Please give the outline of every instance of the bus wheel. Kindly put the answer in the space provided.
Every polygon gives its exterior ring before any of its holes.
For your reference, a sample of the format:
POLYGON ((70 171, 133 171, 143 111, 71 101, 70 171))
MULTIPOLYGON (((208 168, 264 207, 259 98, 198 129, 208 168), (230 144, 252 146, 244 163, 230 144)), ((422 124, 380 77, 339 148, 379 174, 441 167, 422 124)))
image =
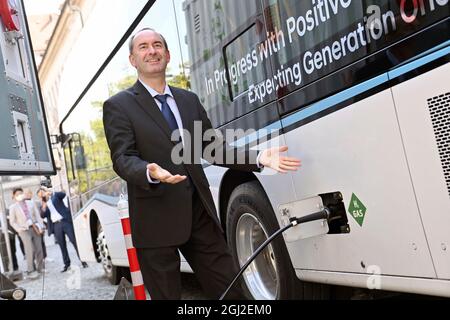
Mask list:
MULTIPOLYGON (((242 266, 259 246, 279 228, 275 215, 264 191, 256 180, 239 186, 232 192, 227 209, 227 238, 236 262, 242 266)), ((256 258, 243 275, 243 287, 249 297, 254 299, 261 300, 290 299, 295 298, 297 278, 295 274, 282 237, 278 237, 256 258)))
POLYGON ((120 284, 121 277, 121 273, 119 267, 113 265, 110 257, 105 235, 105 234, 101 225, 98 221, 97 230, 97 238, 96 242, 98 255, 106 276, 110 283, 114 285, 120 284))

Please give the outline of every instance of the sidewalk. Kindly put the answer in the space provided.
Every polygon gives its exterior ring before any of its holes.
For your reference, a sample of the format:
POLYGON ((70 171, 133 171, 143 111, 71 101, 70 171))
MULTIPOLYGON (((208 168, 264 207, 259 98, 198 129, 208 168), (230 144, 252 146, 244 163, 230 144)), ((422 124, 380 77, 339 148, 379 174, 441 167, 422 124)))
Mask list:
MULTIPOLYGON (((52 261, 45 263, 46 271, 45 275, 41 275, 35 280, 26 279, 15 282, 17 286, 22 287, 27 290, 27 296, 26 300, 113 300, 118 287, 111 285, 105 276, 101 264, 97 263, 88 263, 89 267, 85 269, 81 267, 81 263, 78 258, 72 244, 68 242, 68 249, 72 265, 70 270, 64 273, 59 272, 63 269, 62 256, 58 245, 54 244, 54 238, 46 236, 45 241, 47 248, 47 255, 52 261)), ((193 274, 182 274, 182 300, 201 300, 205 299, 204 295, 198 283, 193 274)), ((26 270, 26 263, 17 243, 17 258, 20 266, 20 270, 26 270)))
MULTIPOLYGON (((118 287, 110 284, 104 275, 104 271, 99 263, 89 263, 89 267, 85 269, 81 267, 81 263, 78 258, 75 250, 69 241, 67 245, 72 264, 70 270, 64 273, 60 273, 63 268, 62 256, 58 245, 54 244, 54 239, 46 237, 47 252, 48 258, 53 260, 50 262, 45 262, 46 273, 34 280, 28 279, 16 282, 16 285, 24 288, 27 292, 27 296, 26 300, 112 300, 118 287)), ((26 270, 26 263, 18 246, 17 256, 21 271, 26 270)))

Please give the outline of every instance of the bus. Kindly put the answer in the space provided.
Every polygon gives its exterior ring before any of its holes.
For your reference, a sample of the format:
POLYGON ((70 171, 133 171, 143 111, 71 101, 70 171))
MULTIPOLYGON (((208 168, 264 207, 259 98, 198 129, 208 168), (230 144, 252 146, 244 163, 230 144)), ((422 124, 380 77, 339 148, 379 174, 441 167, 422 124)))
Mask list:
MULTIPOLYGON (((391 292, 450 297, 450 104, 450 25, 448 0, 248 0, 148 1, 118 45, 62 122, 61 129, 75 229, 81 260, 101 262, 111 282, 116 284, 128 267, 124 240, 116 207, 120 194, 126 194, 126 184, 113 172, 102 126, 102 102, 117 91, 132 85, 137 78, 131 69, 125 74, 123 65, 127 58, 127 40, 133 32, 145 26, 154 27, 167 38, 172 58, 168 76, 171 84, 188 88, 198 95, 215 128, 222 132, 231 145, 260 149, 269 144, 289 145, 289 154, 302 159, 302 170, 287 174, 274 174, 268 170, 257 173, 245 173, 203 163, 222 226, 236 262, 242 265, 258 246, 277 230, 285 225, 289 217, 288 205, 312 212, 326 202, 341 206, 348 217, 349 230, 318 235, 291 231, 273 241, 242 275, 242 286, 250 299, 330 299, 345 291, 352 297, 361 292, 370 297, 380 292, 391 292), (231 128, 241 133, 230 137, 225 134, 231 128)), ((189 265, 183 260, 181 271, 190 271, 189 265)))

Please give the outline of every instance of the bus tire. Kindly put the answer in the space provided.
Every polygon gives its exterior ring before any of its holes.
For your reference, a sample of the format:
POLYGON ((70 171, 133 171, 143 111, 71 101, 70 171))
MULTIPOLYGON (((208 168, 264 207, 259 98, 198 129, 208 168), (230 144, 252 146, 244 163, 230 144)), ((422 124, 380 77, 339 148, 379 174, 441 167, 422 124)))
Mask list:
MULTIPOLYGON (((256 180, 238 186, 231 194, 227 210, 227 238, 235 261, 241 266, 245 263, 255 249, 279 228, 270 203, 264 191, 256 180)), ((246 294, 251 298, 259 300, 264 299, 288 299, 293 297, 295 293, 295 275, 283 239, 278 237, 271 243, 249 267, 242 277, 242 286, 246 294)))
MULTIPOLYGON (((258 181, 252 181, 240 185, 233 191, 228 202, 226 230, 228 243, 231 249, 233 257, 238 265, 242 266, 256 249, 269 237, 280 228, 270 202, 258 181)), ((279 236, 260 254, 241 277, 241 284, 245 294, 250 298, 259 300, 268 299, 280 300, 289 299, 322 299, 327 297, 326 292, 321 290, 323 285, 318 285, 301 281, 297 277, 294 271, 283 237, 279 236)))
POLYGON ((97 227, 97 237, 96 242, 99 259, 105 273, 105 275, 109 282, 113 285, 118 285, 122 277, 122 271, 120 267, 113 265, 110 257, 105 235, 102 227, 99 221, 97 227))

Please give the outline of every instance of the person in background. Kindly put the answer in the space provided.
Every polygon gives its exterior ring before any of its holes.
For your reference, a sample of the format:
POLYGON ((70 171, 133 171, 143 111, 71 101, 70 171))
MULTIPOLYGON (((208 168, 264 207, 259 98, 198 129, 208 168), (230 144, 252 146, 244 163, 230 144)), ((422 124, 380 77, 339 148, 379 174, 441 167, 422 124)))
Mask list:
POLYGON ((44 222, 40 214, 40 206, 39 202, 34 201, 33 196, 33 192, 29 189, 25 189, 24 192, 25 197, 25 201, 27 204, 29 209, 32 210, 32 208, 34 208, 33 210, 37 210, 38 214, 38 221, 37 225, 39 229, 40 233, 43 255, 44 260, 46 259, 47 255, 46 247, 44 242, 45 226, 44 222))
MULTIPOLYGON (((17 258, 16 253, 16 235, 18 238, 18 236, 17 232, 13 229, 9 221, 9 209, 7 209, 6 212, 7 229, 9 234, 9 239, 12 258, 11 256, 13 269, 14 272, 19 271, 19 267, 17 258)), ((25 256, 24 252, 23 250, 23 255, 25 256)), ((19 240, 21 241, 20 238, 19 236, 19 240)))
MULTIPOLYGON (((47 192, 45 188, 44 187, 40 187, 36 192, 39 200, 38 201, 38 207, 41 217, 43 220, 45 228, 49 237, 54 234, 53 229, 53 225, 50 226, 46 217, 45 216, 45 210, 42 209, 44 202, 47 202, 47 192)), ((55 240, 55 244, 57 244, 56 238, 55 240)))
MULTIPOLYGON (((49 230, 54 234, 59 246, 60 246, 64 264, 64 269, 60 272, 65 272, 70 269, 71 261, 68 252, 66 242, 66 236, 68 237, 75 249, 79 258, 72 218, 72 216, 69 209, 63 201, 66 196, 66 192, 55 192, 53 193, 51 189, 42 189, 45 190, 45 194, 42 198, 41 217, 46 218, 49 230)), ((87 268, 88 267, 87 262, 82 262, 82 267, 87 268)))
POLYGON ((27 277, 31 279, 36 279, 43 270, 43 257, 41 239, 40 240, 41 232, 38 226, 39 221, 37 209, 33 206, 29 207, 25 201, 25 197, 22 188, 17 188, 13 190, 13 195, 15 202, 10 208, 10 213, 9 217, 11 226, 17 231, 24 244, 25 252, 27 263, 27 277))
MULTIPOLYGON (((12 244, 10 244, 14 246, 14 252, 16 252, 16 245, 15 241, 16 237, 18 238, 19 242, 19 246, 24 259, 26 259, 25 251, 22 239, 21 239, 16 231, 11 226, 9 220, 9 214, 11 206, 12 206, 15 204, 14 197, 12 197, 13 201, 13 204, 6 210, 6 214, 8 223, 8 230, 11 232, 9 233, 14 235, 10 239, 11 243, 14 241, 14 243, 12 244)), ((14 259, 17 261, 17 258, 14 259)))

